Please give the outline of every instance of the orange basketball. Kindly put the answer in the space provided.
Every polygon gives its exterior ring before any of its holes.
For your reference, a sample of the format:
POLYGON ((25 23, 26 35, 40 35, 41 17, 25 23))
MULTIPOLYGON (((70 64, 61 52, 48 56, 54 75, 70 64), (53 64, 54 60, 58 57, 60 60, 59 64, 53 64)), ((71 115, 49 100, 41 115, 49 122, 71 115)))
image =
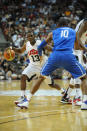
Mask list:
POLYGON ((5 50, 4 53, 4 57, 7 61, 11 61, 15 58, 15 54, 14 50, 13 50, 9 48, 5 50))

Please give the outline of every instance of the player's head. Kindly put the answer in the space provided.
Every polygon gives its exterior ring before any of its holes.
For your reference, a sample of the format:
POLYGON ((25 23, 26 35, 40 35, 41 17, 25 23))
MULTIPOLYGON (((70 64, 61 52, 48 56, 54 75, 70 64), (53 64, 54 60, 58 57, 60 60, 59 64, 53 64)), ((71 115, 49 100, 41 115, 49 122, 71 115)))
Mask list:
POLYGON ((60 18, 58 22, 58 27, 61 27, 68 26, 68 20, 64 19, 65 18, 60 18))
POLYGON ((29 32, 27 35, 27 39, 30 41, 31 45, 34 45, 35 43, 35 37, 33 33, 34 32, 29 32))

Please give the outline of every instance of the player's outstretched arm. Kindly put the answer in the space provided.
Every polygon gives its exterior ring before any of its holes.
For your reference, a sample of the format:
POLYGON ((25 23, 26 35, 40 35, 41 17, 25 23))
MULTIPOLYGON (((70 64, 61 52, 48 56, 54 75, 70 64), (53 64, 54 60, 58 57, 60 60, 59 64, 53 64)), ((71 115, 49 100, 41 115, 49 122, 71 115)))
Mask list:
POLYGON ((26 50, 26 44, 25 44, 20 48, 18 48, 12 47, 12 51, 13 50, 17 53, 21 54, 22 53, 26 50))
POLYGON ((52 33, 53 32, 49 33, 46 39, 42 41, 40 45, 38 47, 38 51, 40 56, 42 56, 42 51, 45 46, 52 40, 52 33))
POLYGON ((77 33, 76 34, 76 39, 78 42, 80 46, 83 50, 87 52, 87 48, 85 47, 85 43, 82 43, 81 39, 80 39, 82 35, 87 29, 87 22, 85 21, 80 27, 77 33))
POLYGON ((47 45, 43 48, 50 52, 52 52, 52 49, 53 47, 49 45, 47 45))

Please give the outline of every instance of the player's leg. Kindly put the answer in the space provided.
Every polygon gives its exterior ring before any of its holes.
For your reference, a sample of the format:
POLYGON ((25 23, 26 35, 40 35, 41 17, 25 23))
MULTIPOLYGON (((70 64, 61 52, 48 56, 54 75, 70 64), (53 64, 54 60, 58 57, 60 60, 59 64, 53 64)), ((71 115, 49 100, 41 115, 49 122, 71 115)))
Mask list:
MULTIPOLYGON (((68 63, 69 63, 66 67, 65 65, 65 69, 71 73, 75 80, 77 78, 82 78, 82 84, 81 85, 83 90, 82 91, 83 98, 84 97, 85 97, 83 101, 83 105, 86 105, 87 103, 84 101, 87 101, 87 97, 86 99, 87 95, 87 83, 86 76, 86 72, 82 65, 76 60, 73 54, 71 54, 70 58, 71 56, 71 60, 69 59, 68 63), (84 87, 84 85, 85 85, 85 86, 84 87), (86 91, 83 91, 84 90, 86 91)), ((85 108, 83 107, 80 109, 84 109, 85 108)), ((87 107, 85 107, 86 110, 87 108, 87 107)))
POLYGON ((50 87, 55 89, 61 92, 61 94, 64 94, 65 90, 64 88, 61 88, 59 84, 56 84, 55 82, 51 84, 48 84, 50 87))
POLYGON ((21 97, 17 99, 19 100, 14 101, 14 102, 16 105, 25 99, 23 98, 26 98, 26 93, 25 95, 26 87, 26 81, 30 82, 31 81, 34 79, 36 79, 36 74, 32 74, 32 76, 30 78, 26 75, 22 74, 21 79, 21 97))
POLYGON ((59 92, 63 95, 65 93, 65 89, 61 87, 58 83, 56 84, 54 79, 52 75, 50 75, 50 83, 47 84, 52 88, 57 89, 55 90, 61 91, 59 92))
MULTIPOLYGON (((34 95, 35 92, 38 90, 41 84, 44 81, 44 79, 46 79, 46 77, 44 75, 49 76, 52 72, 53 71, 58 68, 57 67, 55 68, 55 66, 53 66, 53 62, 52 61, 50 62, 50 57, 43 67, 41 71, 41 74, 36 81, 35 84, 31 87, 31 89, 30 89, 30 94, 29 95, 27 95, 27 101, 26 100, 21 103, 17 104, 18 107, 20 107, 20 108, 28 108, 29 101, 31 97, 32 96, 34 95), (26 104, 27 103, 27 104, 26 104)), ((40 70, 39 73, 40 73, 40 70)), ((36 69, 36 67, 35 68, 36 69)), ((55 65, 55 64, 54 64, 55 65)))
POLYGON ((70 104, 72 104, 72 101, 70 97, 71 95, 72 90, 74 87, 74 79, 72 77, 70 80, 69 86, 65 92, 61 99, 61 102, 65 104, 65 103, 70 104))
POLYGON ((82 101, 81 110, 87 110, 87 75, 81 78, 82 82, 81 86, 82 90, 82 101))
POLYGON ((62 103, 70 103, 70 102, 74 104, 75 105, 81 105, 82 101, 81 100, 81 89, 80 88, 81 82, 80 78, 75 79, 71 78, 70 81, 69 87, 68 87, 61 100, 62 103), (75 90, 75 94, 73 100, 70 99, 71 93, 73 89, 75 90))
POLYGON ((73 99, 73 104, 79 106, 82 104, 82 96, 81 87, 80 89, 81 82, 80 78, 76 78, 78 79, 74 79, 75 89, 75 95, 73 99))
MULTIPOLYGON (((63 97, 62 96, 63 102, 65 100, 66 102, 66 98, 70 98, 70 94, 72 91, 72 89, 75 89, 75 96, 73 100, 73 103, 77 105, 81 104, 81 98, 80 93, 81 95, 80 91, 81 92, 80 88, 81 80, 79 78, 75 79, 71 78, 70 81, 69 87, 67 89, 63 97), (64 99, 63 100, 63 98, 64 98, 64 99)), ((79 62, 80 63, 84 62, 83 61, 83 57, 82 56, 83 52, 79 50, 74 50, 74 53, 76 58, 79 62)), ((62 102, 62 101, 61 100, 61 102, 62 102)))
POLYGON ((17 100, 15 102, 16 105, 22 102, 26 97, 25 91, 26 89, 26 83, 27 79, 29 81, 31 81, 35 75, 35 72, 32 72, 33 68, 32 70, 32 65, 30 63, 29 66, 26 67, 22 73, 21 80, 21 88, 20 86, 21 90, 21 97, 17 100))
POLYGON ((21 79, 21 97, 17 99, 19 100, 14 101, 14 102, 16 105, 22 101, 23 99, 24 101, 25 95, 26 85, 26 81, 28 77, 27 76, 27 75, 22 74, 21 79))
MULTIPOLYGON (((77 79, 74 79, 75 89, 75 96, 73 100, 73 103, 76 105, 81 105, 82 101, 81 100, 81 91, 80 84, 81 86, 81 81, 78 77, 77 79)), ((81 50, 75 50, 75 55, 80 64, 83 65, 83 51, 81 50)))
MULTIPOLYGON (((35 92, 38 90, 40 83, 41 82, 44 80, 41 78, 40 78, 39 82, 37 78, 35 81, 36 81, 30 89, 30 92, 29 90, 28 94, 25 99, 21 102, 17 104, 18 107, 23 108, 28 108, 29 104, 30 101, 35 92)), ((36 75, 40 74, 40 69, 42 68, 38 67, 34 66, 35 65, 30 65, 27 72, 28 79, 29 77, 30 76, 36 73, 36 75)), ((24 86, 26 85, 24 84, 23 84, 24 86)), ((24 88, 23 87, 23 89, 24 89, 24 88)))

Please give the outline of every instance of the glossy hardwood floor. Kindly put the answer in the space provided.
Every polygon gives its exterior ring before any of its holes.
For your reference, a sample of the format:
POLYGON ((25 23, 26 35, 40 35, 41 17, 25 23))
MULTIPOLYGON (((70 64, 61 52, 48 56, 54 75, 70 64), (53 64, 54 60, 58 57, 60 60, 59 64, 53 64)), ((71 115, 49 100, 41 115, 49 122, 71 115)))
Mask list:
MULTIPOLYGON (((61 97, 59 92, 54 89, 49 88, 44 82, 41 86, 39 90, 34 96, 31 101, 29 105, 29 109, 24 109, 22 110, 15 106, 14 102, 20 95, 20 81, 0 81, 0 131, 87 131, 87 111, 84 111, 80 110, 80 107, 73 105, 68 104, 64 104, 60 103, 60 101, 61 97)), ((63 87, 65 87, 64 88, 68 86, 68 81, 55 80, 63 87)), ((32 83, 27 83, 27 90, 28 90, 32 83)), ((26 91, 27 93, 29 92, 27 91, 26 91)))

